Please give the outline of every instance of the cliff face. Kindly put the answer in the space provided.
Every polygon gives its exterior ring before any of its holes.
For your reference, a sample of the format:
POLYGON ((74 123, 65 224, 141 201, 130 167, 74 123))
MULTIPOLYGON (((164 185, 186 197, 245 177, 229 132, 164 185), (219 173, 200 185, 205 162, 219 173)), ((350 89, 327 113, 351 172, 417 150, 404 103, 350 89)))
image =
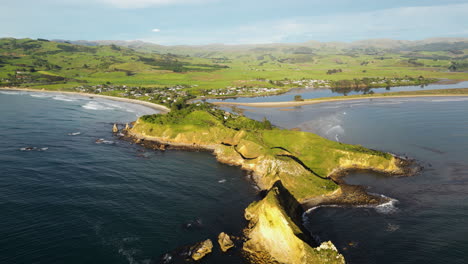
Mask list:
POLYGON ((344 258, 336 249, 331 242, 327 242, 317 247, 312 247, 307 232, 303 228, 301 222, 302 209, 300 205, 281 183, 278 180, 270 190, 264 199, 252 204, 246 209, 245 218, 250 221, 248 228, 244 231, 247 239, 243 247, 245 255, 252 263, 292 263, 296 264, 309 263, 345 263, 344 258))
POLYGON ((253 179, 260 189, 268 191, 265 198, 252 204, 246 209, 245 216, 249 221, 249 225, 245 232, 246 241, 243 247, 246 256, 254 263, 344 263, 343 257, 339 254, 331 243, 326 243, 315 248, 311 246, 307 232, 302 228, 301 217, 303 208, 326 204, 376 204, 382 202, 382 198, 367 194, 364 189, 357 186, 349 186, 330 176, 349 169, 365 169, 394 174, 404 173, 400 165, 400 160, 388 154, 359 147, 330 141, 310 133, 275 129, 233 129, 225 125, 222 120, 217 119, 207 112, 196 111, 173 123, 152 123, 139 119, 128 133, 137 139, 156 142, 173 148, 190 149, 204 149, 212 151, 220 162, 238 166, 253 173, 253 179))

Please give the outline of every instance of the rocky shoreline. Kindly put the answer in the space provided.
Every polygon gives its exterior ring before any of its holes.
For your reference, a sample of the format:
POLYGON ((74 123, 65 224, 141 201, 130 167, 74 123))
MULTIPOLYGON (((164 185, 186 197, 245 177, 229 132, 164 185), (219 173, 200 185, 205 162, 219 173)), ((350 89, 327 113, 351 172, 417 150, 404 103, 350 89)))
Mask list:
MULTIPOLYGON (((268 160, 254 155, 249 158, 241 153, 250 154, 243 145, 239 148, 238 144, 223 143, 219 144, 202 144, 185 140, 178 141, 159 137, 146 135, 133 129, 126 129, 122 138, 147 148, 164 151, 168 150, 205 151, 213 153, 219 162, 240 167, 251 174, 253 182, 264 192, 265 196, 262 200, 252 204, 246 209, 245 216, 249 223, 244 232, 242 252, 246 259, 253 263, 345 263, 344 258, 329 241, 321 244, 315 243, 302 224, 302 214, 312 208, 319 206, 343 205, 348 206, 378 205, 388 202, 388 198, 367 193, 364 187, 346 184, 342 178, 353 170, 370 170, 394 176, 408 176, 417 173, 413 162, 393 155, 390 167, 372 167, 364 162, 352 161, 348 164, 342 163, 343 167, 335 170, 325 178, 338 184, 339 188, 330 194, 313 196, 299 201, 277 177, 272 179, 266 175, 274 171, 278 174, 290 173, 299 175, 310 172, 303 165, 292 159, 284 160, 268 160), (281 244, 277 239, 285 239, 281 244)), ((282 156, 288 156, 283 151, 282 156)))

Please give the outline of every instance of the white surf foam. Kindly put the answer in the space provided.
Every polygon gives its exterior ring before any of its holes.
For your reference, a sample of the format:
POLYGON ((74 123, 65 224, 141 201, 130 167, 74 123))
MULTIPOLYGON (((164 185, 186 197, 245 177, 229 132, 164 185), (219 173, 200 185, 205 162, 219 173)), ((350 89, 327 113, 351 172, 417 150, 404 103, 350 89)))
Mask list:
POLYGON ((370 194, 382 197, 388 199, 389 199, 389 201, 378 205, 360 205, 356 206, 338 205, 321 205, 313 207, 304 212, 303 217, 304 220, 307 219, 306 216, 307 214, 316 210, 320 208, 346 208, 350 207, 361 208, 371 208, 375 209, 378 213, 385 214, 390 214, 394 213, 399 210, 397 206, 396 206, 399 202, 398 200, 388 197, 384 195, 370 193, 370 194))
POLYGON ((89 110, 111 110, 115 108, 113 108, 105 105, 95 101, 91 101, 82 106, 82 107, 89 110))
POLYGON ((18 95, 23 94, 22 92, 12 91, 0 91, 0 94, 11 95, 18 95))
POLYGON ((30 93, 31 98, 32 97, 41 98, 49 98, 53 96, 49 94, 39 93, 30 93))
POLYGON ((74 98, 61 95, 57 95, 53 97, 52 98, 52 99, 60 101, 73 102, 77 100, 74 98))

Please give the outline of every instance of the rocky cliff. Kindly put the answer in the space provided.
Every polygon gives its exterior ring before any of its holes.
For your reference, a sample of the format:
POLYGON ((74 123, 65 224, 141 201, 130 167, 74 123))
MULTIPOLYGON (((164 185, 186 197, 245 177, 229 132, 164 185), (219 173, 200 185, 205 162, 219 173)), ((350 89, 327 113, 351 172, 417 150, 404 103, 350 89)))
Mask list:
POLYGON ((246 209, 245 216, 249 224, 245 231, 245 242, 243 248, 246 256, 251 262, 260 263, 344 263, 343 256, 339 254, 331 243, 314 246, 307 231, 302 227, 301 216, 304 208, 326 204, 375 204, 383 202, 383 198, 370 195, 358 186, 348 186, 338 179, 341 172, 351 169, 367 169, 392 174, 405 174, 404 161, 389 154, 360 147, 330 141, 310 133, 277 129, 233 128, 228 125, 237 120, 227 122, 206 111, 195 111, 176 121, 151 121, 139 119, 128 133, 131 137, 140 142, 150 142, 170 148, 181 149, 202 149, 212 151, 219 162, 238 166, 252 172, 254 182, 268 194, 261 200, 252 204, 246 209))

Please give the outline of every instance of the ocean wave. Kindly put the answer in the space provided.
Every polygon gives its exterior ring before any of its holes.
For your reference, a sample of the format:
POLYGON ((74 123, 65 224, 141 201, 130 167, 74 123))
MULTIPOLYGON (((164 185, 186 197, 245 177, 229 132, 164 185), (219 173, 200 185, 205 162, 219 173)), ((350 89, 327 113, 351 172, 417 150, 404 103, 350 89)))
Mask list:
MULTIPOLYGON (((374 207, 376 211, 382 214, 390 214, 394 213, 399 210, 398 209, 396 205, 398 202, 398 200, 389 198, 390 199, 388 202, 378 205, 374 207)), ((387 196, 386 198, 388 198, 387 196)))
POLYGON ((14 91, 0 91, 0 94, 11 95, 17 95, 24 94, 24 92, 14 91))
MULTIPOLYGON (((390 214, 394 213, 399 210, 397 206, 396 205, 400 202, 396 199, 394 199, 380 194, 368 193, 372 195, 379 196, 388 200, 387 202, 377 205, 361 205, 353 206, 350 208, 371 208, 375 209, 378 213, 385 214, 390 214)), ((309 213, 314 211, 320 208, 349 208, 351 207, 348 205, 335 205, 331 204, 333 205, 321 205, 313 207, 304 212, 303 216, 303 220, 307 219, 306 215, 309 213)))
POLYGON ((37 147, 24 147, 19 149, 21 150, 19 151, 45 151, 49 149, 48 147, 39 148, 37 147))
POLYGON ((69 136, 74 136, 79 135, 82 133, 80 132, 71 132, 73 133, 68 133, 69 136))
POLYGON ((94 142, 97 144, 115 144, 115 143, 114 141, 106 140, 102 138, 98 139, 94 142))
POLYGON ((73 102, 77 100, 74 98, 69 97, 61 95, 57 95, 53 97, 52 98, 52 99, 60 101, 73 102))
POLYGON ((39 93, 32 93, 28 94, 32 97, 41 98, 49 98, 53 96, 49 94, 39 93))
POLYGON ((102 104, 98 102, 94 101, 91 101, 82 106, 82 107, 89 110, 111 110, 115 108, 109 106, 109 105, 102 104))

